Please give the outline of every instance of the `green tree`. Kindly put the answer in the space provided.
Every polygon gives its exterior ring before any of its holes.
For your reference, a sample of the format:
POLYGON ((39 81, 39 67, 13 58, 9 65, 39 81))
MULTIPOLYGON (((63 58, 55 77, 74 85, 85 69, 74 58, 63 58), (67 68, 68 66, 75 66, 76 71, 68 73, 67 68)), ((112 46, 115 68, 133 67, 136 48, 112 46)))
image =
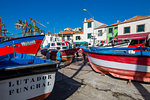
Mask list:
POLYGON ((28 24, 28 34, 29 36, 33 35, 33 26, 30 24, 28 24))
POLYGON ((18 20, 15 25, 16 25, 17 30, 18 29, 21 29, 22 33, 22 38, 25 32, 25 28, 27 27, 24 20, 22 21, 23 20, 18 20), (24 33, 23 34, 23 32, 24 32, 24 33))

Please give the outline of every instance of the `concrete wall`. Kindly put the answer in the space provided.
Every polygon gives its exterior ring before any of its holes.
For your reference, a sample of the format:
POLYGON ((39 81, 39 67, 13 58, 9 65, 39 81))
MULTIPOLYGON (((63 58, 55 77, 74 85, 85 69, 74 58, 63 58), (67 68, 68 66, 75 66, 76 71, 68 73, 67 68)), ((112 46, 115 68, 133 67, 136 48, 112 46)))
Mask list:
POLYGON ((141 20, 133 22, 126 23, 120 24, 118 26, 118 35, 124 35, 124 27, 129 27, 130 25, 130 33, 126 33, 128 34, 141 33, 150 32, 150 19, 144 19, 146 20, 141 20), (145 24, 145 31, 143 32, 137 32, 137 25, 143 25, 141 24, 145 24))

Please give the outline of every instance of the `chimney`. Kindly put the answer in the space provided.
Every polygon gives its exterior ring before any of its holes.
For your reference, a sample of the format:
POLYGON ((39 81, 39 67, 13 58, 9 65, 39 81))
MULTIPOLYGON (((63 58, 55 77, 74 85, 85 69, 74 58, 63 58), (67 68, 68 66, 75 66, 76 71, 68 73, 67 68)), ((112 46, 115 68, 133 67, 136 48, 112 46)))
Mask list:
POLYGON ((120 22, 118 19, 117 21, 118 25, 120 22))
POLYGON ((84 18, 84 22, 86 22, 86 20, 88 19, 84 18))

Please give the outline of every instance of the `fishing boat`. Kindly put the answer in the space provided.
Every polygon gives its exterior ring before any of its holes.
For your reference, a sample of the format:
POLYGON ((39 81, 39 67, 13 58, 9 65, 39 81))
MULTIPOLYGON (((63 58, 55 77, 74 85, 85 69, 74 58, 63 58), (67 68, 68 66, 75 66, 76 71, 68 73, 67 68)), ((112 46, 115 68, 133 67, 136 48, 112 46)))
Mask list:
POLYGON ((83 48, 83 52, 85 53, 88 58, 89 62, 91 66, 95 71, 100 73, 103 74, 111 74, 112 76, 125 79, 134 80, 146 82, 150 82, 150 48, 146 47, 132 48, 96 48, 92 47, 94 48, 83 48))
POLYGON ((59 49, 61 50, 62 57, 62 61, 68 62, 72 62, 76 52, 80 49, 78 48, 72 48, 64 42, 49 42, 51 43, 47 43, 49 44, 44 48, 41 49, 41 54, 46 55, 46 54, 48 51, 49 50, 53 51, 51 52, 52 56, 52 59, 55 60, 56 60, 56 54, 59 49))
POLYGON ((42 100, 48 97, 52 91, 54 84, 55 80, 55 76, 56 70, 57 72, 56 66, 58 62, 54 61, 46 60, 30 55, 18 53, 10 53, 12 54, 5 55, 0 57, 0 99, 3 100, 42 100))
POLYGON ((38 51, 40 47, 42 41, 44 37, 44 35, 36 35, 34 36, 30 36, 24 37, 10 39, 9 37, 7 41, 6 38, 8 37, 3 38, 5 37, 0 37, 1 42, 0 43, 0 56, 6 55, 14 52, 27 54, 36 55, 36 54, 38 51), (1 41, 3 40, 5 39, 5 41, 1 41))

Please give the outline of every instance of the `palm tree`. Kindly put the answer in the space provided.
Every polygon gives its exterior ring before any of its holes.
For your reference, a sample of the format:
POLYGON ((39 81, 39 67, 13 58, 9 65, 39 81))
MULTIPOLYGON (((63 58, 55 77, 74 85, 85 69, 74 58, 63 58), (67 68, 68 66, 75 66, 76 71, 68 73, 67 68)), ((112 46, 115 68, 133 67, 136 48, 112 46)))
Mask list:
POLYGON ((28 34, 30 37, 33 33, 33 27, 30 23, 28 26, 28 34))
POLYGON ((23 37, 23 33, 22 22, 21 20, 18 20, 15 25, 16 25, 16 28, 19 29, 21 28, 22 33, 22 37, 23 37))
POLYGON ((25 34, 25 29, 26 25, 24 19, 23 21, 19 20, 17 20, 19 21, 15 24, 17 29, 21 29, 22 33, 22 38, 23 36, 23 29, 25 34))
POLYGON ((35 32, 39 33, 39 35, 42 31, 42 29, 38 28, 40 27, 35 26, 35 32))

